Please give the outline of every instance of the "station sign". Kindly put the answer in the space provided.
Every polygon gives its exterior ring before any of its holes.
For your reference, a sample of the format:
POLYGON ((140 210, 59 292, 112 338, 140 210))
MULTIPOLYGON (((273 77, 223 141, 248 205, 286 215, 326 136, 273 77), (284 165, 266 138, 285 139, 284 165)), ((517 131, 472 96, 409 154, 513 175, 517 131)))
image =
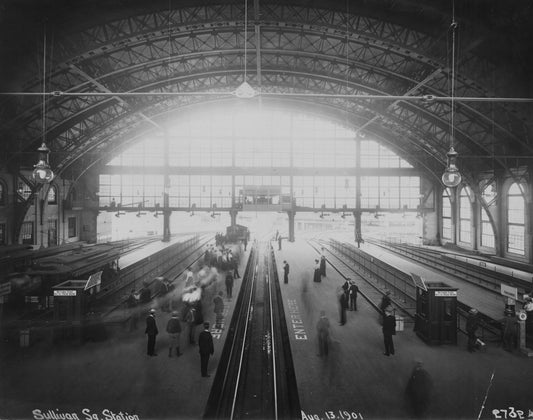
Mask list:
POLYGON ((55 297, 70 296, 76 296, 77 294, 76 290, 54 290, 54 295, 55 297))
POLYGON ((514 299, 516 301, 518 298, 518 292, 517 288, 513 287, 507 285, 502 283, 501 286, 501 295, 510 298, 514 299))
POLYGON ((435 297, 457 297, 457 291, 453 290, 436 290, 434 293, 435 297))

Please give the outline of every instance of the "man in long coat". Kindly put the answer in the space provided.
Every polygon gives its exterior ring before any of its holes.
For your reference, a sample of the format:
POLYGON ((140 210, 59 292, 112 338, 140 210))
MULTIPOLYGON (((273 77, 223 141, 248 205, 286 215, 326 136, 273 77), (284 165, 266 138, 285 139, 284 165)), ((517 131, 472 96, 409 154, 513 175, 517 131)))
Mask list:
POLYGON ((214 352, 213 338, 209 330, 209 323, 205 321, 204 326, 204 331, 201 332, 199 336, 199 350, 201 361, 201 377, 208 377, 211 376, 207 374, 207 370, 209 358, 214 352))
POLYGON ((157 356, 157 353, 155 353, 155 344, 156 338, 158 331, 157 325, 155 319, 155 309, 151 309, 146 319, 146 326, 145 333, 148 337, 147 348, 147 355, 152 356, 157 356))

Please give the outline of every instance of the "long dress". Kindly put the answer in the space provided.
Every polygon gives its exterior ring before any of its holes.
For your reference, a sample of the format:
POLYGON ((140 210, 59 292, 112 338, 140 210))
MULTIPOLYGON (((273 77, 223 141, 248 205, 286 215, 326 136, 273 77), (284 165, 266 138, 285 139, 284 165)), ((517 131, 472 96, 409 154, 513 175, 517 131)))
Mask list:
POLYGON ((325 256, 322 255, 320 259, 320 272, 321 276, 326 276, 326 260, 325 256))
POLYGON ((321 278, 320 267, 319 263, 316 263, 315 266, 314 270, 314 274, 313 281, 316 282, 321 282, 321 278))

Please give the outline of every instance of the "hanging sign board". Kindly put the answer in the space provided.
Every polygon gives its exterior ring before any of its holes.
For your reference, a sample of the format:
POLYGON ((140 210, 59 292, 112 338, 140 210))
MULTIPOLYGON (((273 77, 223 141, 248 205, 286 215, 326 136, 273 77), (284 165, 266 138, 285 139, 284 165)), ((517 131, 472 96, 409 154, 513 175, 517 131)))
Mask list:
POLYGON ((434 292, 434 296, 437 297, 457 297, 457 291, 455 290, 437 290, 434 292))
POLYGON ((425 291, 427 291, 427 288, 425 283, 422 277, 418 276, 417 274, 411 273, 411 276, 416 287, 417 287, 425 291))
POLYGON ((76 290, 54 290, 54 296, 58 297, 61 296, 76 296, 77 294, 76 290))
POLYGON ((100 271, 96 273, 91 275, 87 281, 87 282, 84 289, 85 290, 91 289, 90 288, 98 285, 102 283, 101 282, 102 271, 100 271))
POLYGON ((517 288, 506 285, 502 283, 501 286, 501 295, 504 296, 514 299, 515 301, 518 299, 517 288))

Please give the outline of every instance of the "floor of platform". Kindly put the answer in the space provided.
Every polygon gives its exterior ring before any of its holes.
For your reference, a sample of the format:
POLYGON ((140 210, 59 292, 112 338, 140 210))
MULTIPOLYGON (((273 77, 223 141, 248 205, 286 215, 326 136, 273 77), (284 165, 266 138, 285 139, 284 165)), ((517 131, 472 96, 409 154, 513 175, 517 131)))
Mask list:
POLYGON ((505 409, 512 406, 527 413, 533 406, 530 396, 533 385, 533 375, 529 374, 533 360, 522 357, 517 353, 511 354, 494 344, 489 346, 485 353, 467 353, 465 336, 459 334, 459 345, 428 346, 409 328, 394 335, 396 355, 385 357, 381 327, 376 310, 359 296, 357 312, 347 311, 347 324, 339 326, 339 315, 336 293, 345 280, 328 265, 327 276, 319 284, 312 281, 314 258, 318 255, 304 240, 293 243, 284 243, 281 251, 276 250, 276 259, 282 279, 281 261, 287 260, 292 268, 288 284, 281 284, 302 410, 309 419, 316 415, 322 419, 331 418, 333 412, 337 418, 347 418, 346 413, 354 413, 365 418, 409 418, 412 414, 404 396, 405 388, 416 359, 422 360, 434 383, 434 394, 428 414, 428 418, 477 418, 487 391, 488 395, 482 418, 494 418, 492 410, 505 409), (316 323, 321 309, 325 311, 331 323, 332 345, 328 357, 317 357, 316 323), (494 372, 494 380, 489 381, 494 372))
MULTIPOLYGON (((404 390, 415 359, 421 359, 434 381, 434 394, 428 414, 428 418, 477 418, 486 394, 487 399, 481 418, 497 418, 492 411, 510 408, 527 412, 532 408, 531 392, 533 388, 532 361, 516 353, 509 354, 490 342, 485 353, 468 353, 464 336, 460 335, 458 346, 428 346, 409 330, 398 332, 394 339, 397 354, 390 357, 384 356, 381 330, 375 310, 360 297, 357 312, 347 312, 347 325, 339 326, 336 292, 345 280, 328 265, 327 276, 321 283, 312 283, 312 273, 316 252, 302 240, 292 243, 284 242, 281 252, 274 243, 276 259, 282 280, 282 260, 287 259, 291 266, 290 283, 281 285, 302 411, 306 417, 328 420, 335 418, 356 418, 377 419, 410 418, 410 412, 404 398, 404 390), (325 310, 331 322, 332 343, 328 357, 318 357, 315 327, 321 309, 325 310)), ((209 362, 210 378, 201 378, 198 347, 187 344, 185 327, 181 339, 183 356, 169 358, 165 326, 170 314, 158 312, 157 321, 160 332, 157 341, 158 357, 147 357, 143 316, 137 330, 131 333, 121 333, 105 341, 80 345, 66 344, 50 347, 39 343, 28 348, 20 348, 16 345, 2 345, 0 357, 0 418, 20 419, 39 418, 39 409, 42 417, 50 410, 56 414, 74 414, 81 419, 108 420, 110 413, 137 416, 141 419, 200 419, 205 407, 226 336, 227 326, 221 331, 211 328, 215 339, 215 353, 209 362)), ((203 300, 204 317, 214 325, 214 318, 212 299, 218 290, 225 290, 222 275, 207 291, 203 300)), ((226 323, 231 318, 241 281, 236 280, 232 301, 226 300, 226 323)), ((241 261, 240 274, 244 272, 244 257, 241 261)))

